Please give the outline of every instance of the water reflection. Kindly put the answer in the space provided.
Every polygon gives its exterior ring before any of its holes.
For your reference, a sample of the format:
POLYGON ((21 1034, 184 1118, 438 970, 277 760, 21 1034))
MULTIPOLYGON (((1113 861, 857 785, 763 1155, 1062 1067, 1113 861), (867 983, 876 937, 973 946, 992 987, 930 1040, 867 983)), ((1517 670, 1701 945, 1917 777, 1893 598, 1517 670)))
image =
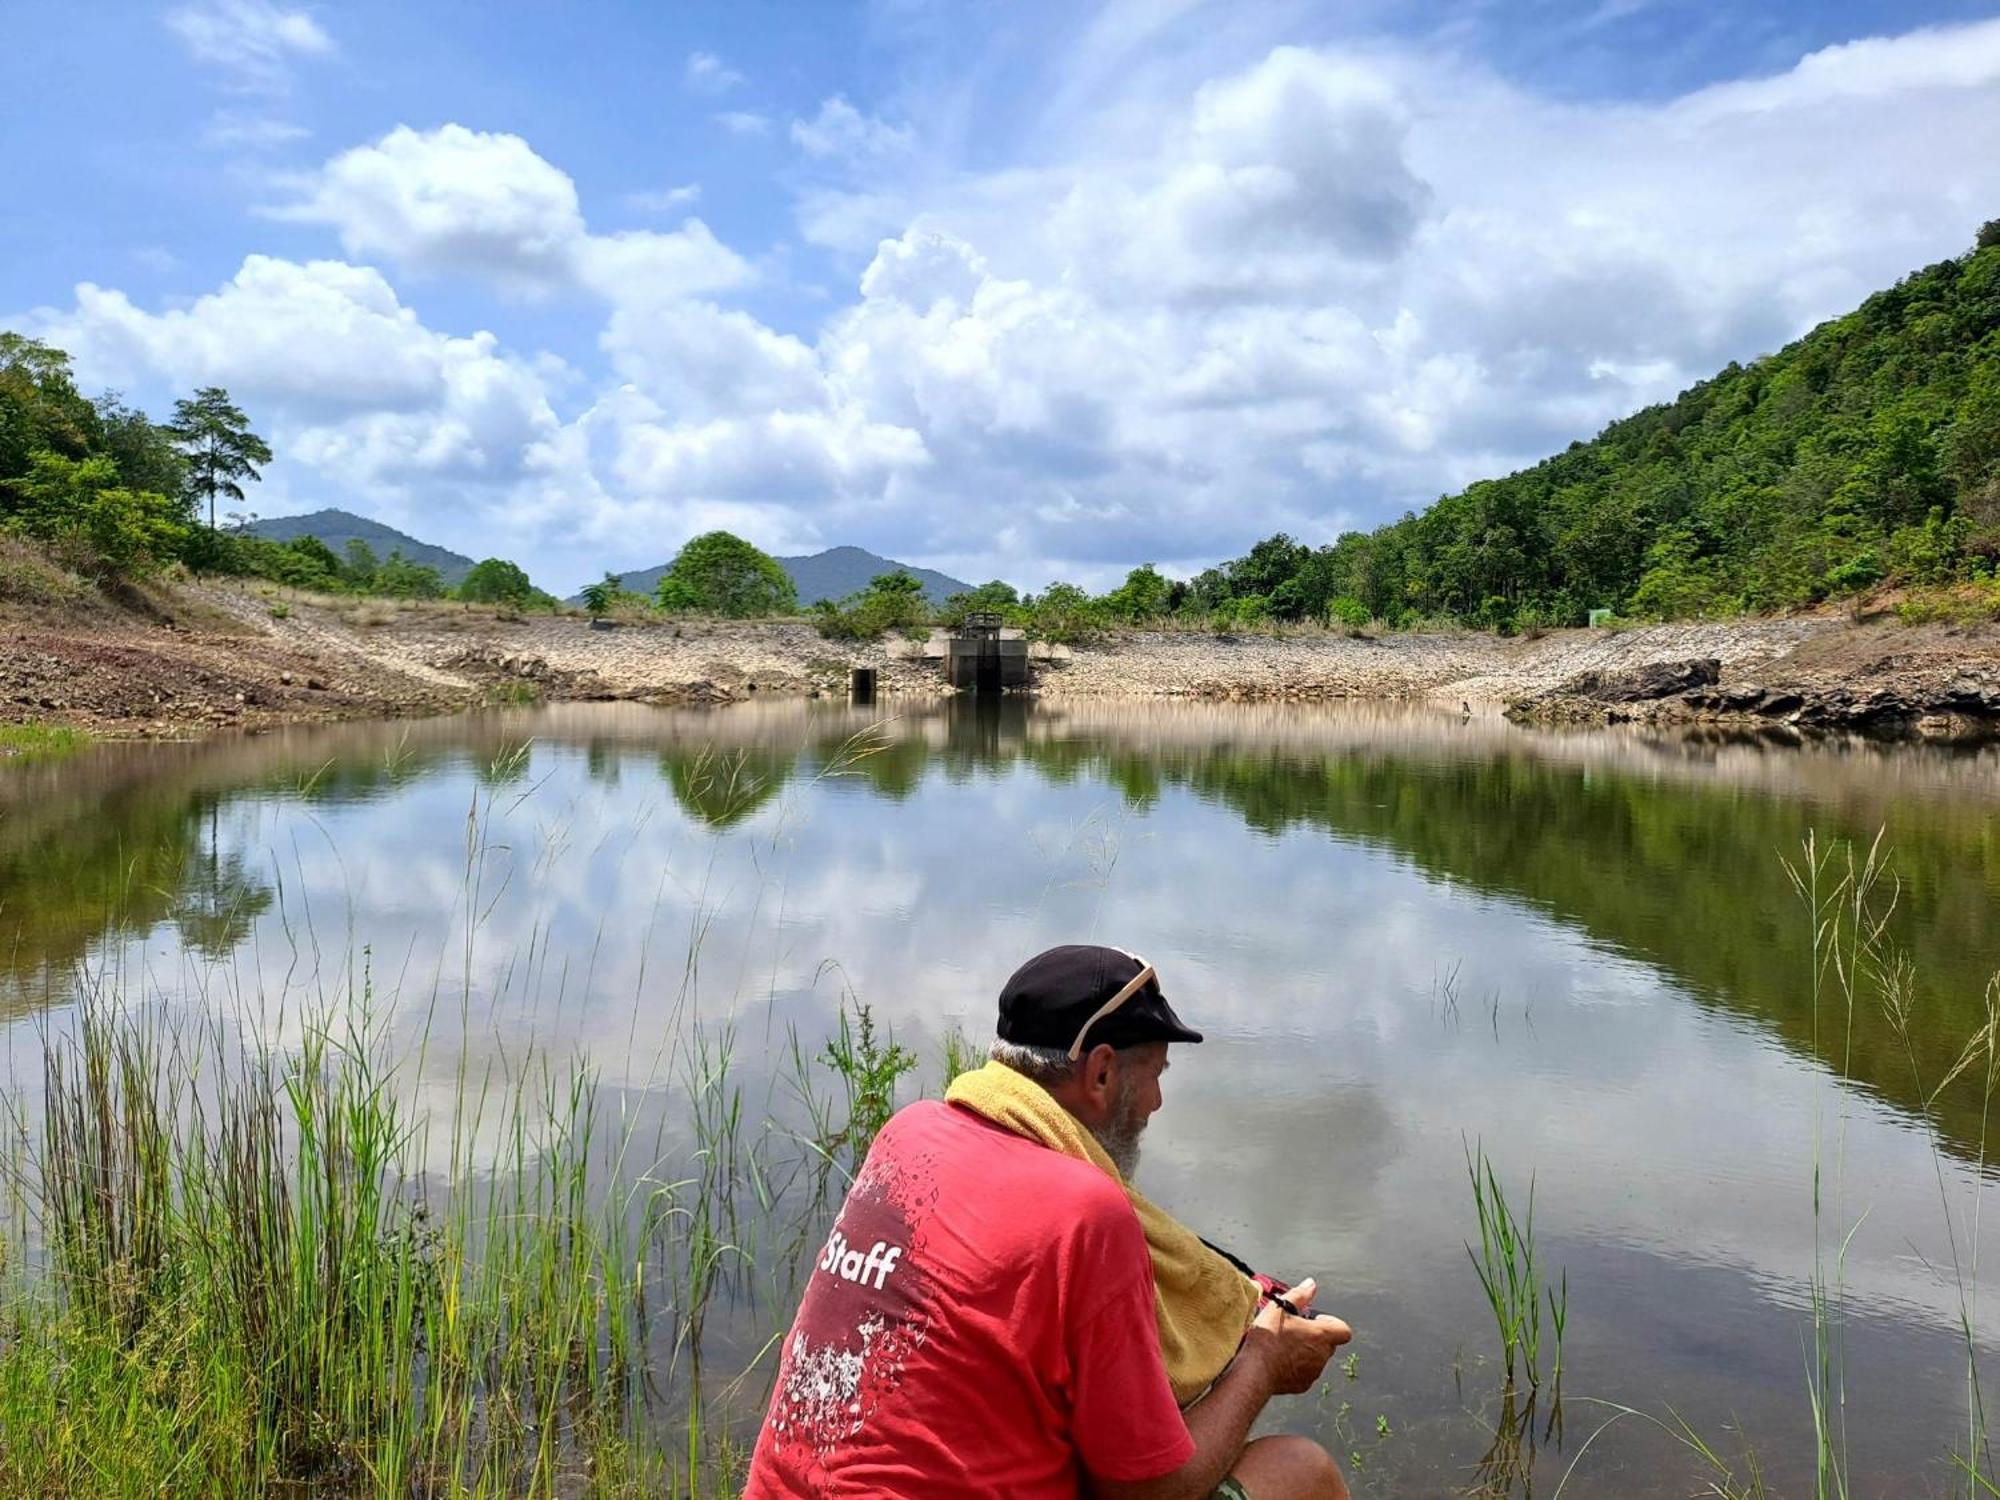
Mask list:
MULTIPOLYGON (((1638 734, 1543 734, 1416 709, 1072 704, 1053 710, 1005 698, 899 713, 790 702, 696 714, 599 705, 401 726, 353 726, 192 747, 114 747, 0 778, 0 918, 15 1009, 58 997, 65 975, 103 962, 283 1032, 290 995, 331 993, 365 961, 423 1098, 449 1099, 461 1072, 514 1067, 530 1039, 594 1063, 624 1109, 657 1110, 670 1041, 694 1021, 734 1028, 738 1082, 752 1117, 782 1095, 788 1031, 821 1036, 845 991, 865 999, 928 1059, 951 1026, 984 1036, 997 982, 1020 956, 1048 943, 1092 936, 1145 950, 1215 1040, 1187 1061, 1148 1143, 1146 1174, 1159 1197, 1274 1270, 1321 1272, 1363 1333, 1361 1372, 1300 1419, 1324 1433, 1345 1422, 1381 1484, 1464 1485, 1511 1415, 1493 1404, 1477 1288, 1465 1263, 1464 1142, 1478 1140, 1516 1184, 1534 1173, 1545 1258, 1572 1273, 1570 1389, 1677 1408, 1712 1431, 1742 1417, 1778 1455, 1803 1452, 1798 1315, 1809 1294, 1815 1142, 1839 1141, 1842 1190, 1829 1212, 1842 1229, 1869 1211, 1850 1248, 1845 1283, 1871 1352, 1849 1401, 1895 1417, 1856 1436, 1856 1472, 1892 1479, 1937 1463, 1961 1421, 1950 1333, 1959 1315, 1939 1197, 1960 1213, 1979 1182, 1981 1102, 1970 1082, 1923 1108, 1973 1025, 2000 946, 1993 924, 2000 769, 1992 754, 1825 744, 1796 749, 1638 734), (1810 934, 1781 863, 1808 829, 1863 843, 1887 825, 1902 885, 1892 930, 1916 962, 1918 1024, 1907 1052, 1872 1005, 1836 1029, 1810 1010, 1810 934), (1934 1171, 1927 1130, 1934 1118, 1956 1162, 1934 1171), (1378 1414, 1405 1442, 1371 1437, 1378 1414)), ((1685 1493, 1672 1450, 1640 1434, 1600 1446, 1574 1494, 1685 1493)), ((767 1333, 754 1321, 716 1334, 753 1353, 767 1333)), ((1502 1444, 1500 1467, 1536 1459, 1502 1444)))

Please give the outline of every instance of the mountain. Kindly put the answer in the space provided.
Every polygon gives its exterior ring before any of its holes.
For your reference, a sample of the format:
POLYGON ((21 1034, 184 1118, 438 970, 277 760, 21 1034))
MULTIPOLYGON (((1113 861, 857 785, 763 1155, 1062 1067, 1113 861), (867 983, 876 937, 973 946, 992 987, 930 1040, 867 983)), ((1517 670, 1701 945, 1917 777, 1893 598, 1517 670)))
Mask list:
POLYGON ((248 533, 281 543, 303 536, 315 536, 337 554, 341 554, 350 538, 364 540, 380 559, 386 559, 392 550, 399 550, 407 560, 436 568, 447 585, 456 585, 473 566, 473 559, 417 539, 384 524, 342 510, 329 508, 302 515, 254 520, 243 528, 248 533))
POLYGON ((1400 623, 1441 618, 1501 628, 1583 624, 1594 608, 1640 617, 1673 618, 1788 609, 1888 585, 1934 585, 1989 576, 2000 559, 2000 219, 1984 226, 1972 251, 1916 272, 1771 355, 1727 367, 1668 402, 1645 409, 1527 470, 1476 484, 1371 533, 1351 532, 1316 550, 1281 535, 1189 583, 1189 607, 1315 617, 1400 623))
MULTIPOLYGON (((808 556, 775 558, 794 582, 801 607, 825 599, 837 601, 864 588, 877 575, 899 569, 909 572, 924 586, 925 595, 935 604, 942 604, 951 594, 968 591, 972 586, 942 573, 893 561, 857 547, 841 546, 808 556)), ((651 595, 669 564, 619 575, 621 586, 634 592, 651 595)))

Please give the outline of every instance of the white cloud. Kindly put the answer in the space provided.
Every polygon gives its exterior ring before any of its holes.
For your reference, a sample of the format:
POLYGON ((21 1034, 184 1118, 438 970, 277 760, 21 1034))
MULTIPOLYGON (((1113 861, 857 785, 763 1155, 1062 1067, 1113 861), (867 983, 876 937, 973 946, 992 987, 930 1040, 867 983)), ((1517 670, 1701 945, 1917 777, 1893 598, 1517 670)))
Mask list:
POLYGON ((491 332, 452 336, 425 327, 378 271, 331 260, 302 263, 253 254, 226 284, 184 306, 148 312, 121 292, 81 283, 69 309, 43 309, 23 321, 37 334, 73 352, 81 376, 93 385, 183 390, 209 384, 225 386, 273 441, 281 460, 263 494, 333 492, 369 511, 404 516, 499 505, 528 472, 531 449, 558 430, 540 369, 503 352, 491 332))
POLYGON ((216 112, 202 132, 202 143, 223 150, 264 151, 273 150, 311 136, 311 132, 304 127, 286 120, 225 110, 216 112))
POLYGON ((790 127, 791 138, 807 156, 818 158, 838 158, 846 160, 887 157, 908 148, 913 136, 907 127, 892 127, 876 117, 864 114, 838 94, 825 100, 813 120, 794 120, 790 127))
POLYGON ((267 0, 199 0, 169 11, 164 20, 198 62, 217 68, 237 86, 255 92, 280 92, 289 84, 291 64, 298 59, 328 56, 335 49, 331 37, 306 11, 287 9, 267 0))
POLYGON ((658 190, 641 190, 626 194, 623 201, 627 207, 642 212, 663 213, 692 206, 700 201, 703 189, 699 183, 688 183, 658 190))
POLYGON ((852 280, 817 326, 777 327, 727 299, 750 280, 746 262, 694 218, 670 232, 592 233, 572 178, 514 135, 400 129, 303 179, 285 216, 330 227, 349 257, 531 293, 585 292, 603 303, 596 370, 580 372, 423 327, 381 271, 346 262, 251 259, 229 284, 185 307, 149 312, 94 286, 42 326, 77 352, 87 379, 129 384, 124 368, 242 387, 284 414, 290 454, 363 505, 444 496, 484 516, 480 545, 505 536, 559 583, 661 560, 693 526, 724 524, 787 551, 842 541, 1037 585, 1056 575, 1102 585, 1142 559, 1190 569, 1280 528, 1317 542, 1555 450, 1610 418, 1781 342, 1924 262, 1961 249, 2000 199, 2000 21, 1848 44, 1776 74, 1652 104, 1553 102, 1463 60, 1394 47, 1268 47, 1216 63, 1178 34, 1209 14, 1190 6, 1130 39, 1057 54, 1011 164, 966 166, 921 110, 922 136, 835 97, 792 127, 798 224, 852 280))
POLYGON ((758 137, 769 134, 772 124, 768 116, 748 111, 725 111, 714 114, 713 119, 728 133, 741 137, 758 137))
POLYGON ((745 81, 743 74, 727 65, 715 54, 704 51, 697 51, 689 55, 684 72, 685 83, 694 91, 710 95, 722 95, 745 81))
POLYGON ((344 152, 301 183, 297 200, 272 211, 278 218, 332 226, 349 256, 382 255, 420 274, 473 274, 514 292, 542 292, 577 285, 616 299, 629 291, 653 298, 719 289, 746 279, 749 269, 696 219, 671 234, 640 230, 607 237, 589 234, 572 180, 517 136, 449 124, 425 133, 401 125, 376 142, 344 152))

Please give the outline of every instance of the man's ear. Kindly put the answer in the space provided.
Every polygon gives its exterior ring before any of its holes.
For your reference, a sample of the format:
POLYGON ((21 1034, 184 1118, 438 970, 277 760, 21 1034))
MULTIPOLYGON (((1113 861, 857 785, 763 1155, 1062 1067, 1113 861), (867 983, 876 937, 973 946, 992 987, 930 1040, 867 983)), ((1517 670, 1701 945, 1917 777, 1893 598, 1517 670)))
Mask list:
POLYGON ((1117 1050, 1108 1043, 1099 1043, 1083 1056, 1079 1070, 1079 1078, 1086 1096, 1095 1100, 1108 1099, 1112 1091, 1117 1059, 1117 1050))

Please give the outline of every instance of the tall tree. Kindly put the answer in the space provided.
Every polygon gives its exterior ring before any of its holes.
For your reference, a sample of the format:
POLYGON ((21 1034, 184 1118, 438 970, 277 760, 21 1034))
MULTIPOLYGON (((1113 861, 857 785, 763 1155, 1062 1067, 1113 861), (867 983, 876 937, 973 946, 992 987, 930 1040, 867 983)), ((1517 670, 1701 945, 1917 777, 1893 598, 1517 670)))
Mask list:
POLYGON ((731 617, 794 613, 797 608, 796 589, 790 577, 775 560, 746 541, 722 530, 692 538, 677 555, 658 584, 657 598, 663 610, 691 609, 731 617))
POLYGON ((193 397, 177 401, 174 419, 169 428, 188 461, 188 483, 192 494, 207 496, 210 531, 215 529, 215 500, 218 492, 240 504, 244 498, 242 482, 260 480, 259 467, 272 461, 273 454, 263 439, 250 430, 245 414, 231 402, 225 389, 204 386, 193 397))

